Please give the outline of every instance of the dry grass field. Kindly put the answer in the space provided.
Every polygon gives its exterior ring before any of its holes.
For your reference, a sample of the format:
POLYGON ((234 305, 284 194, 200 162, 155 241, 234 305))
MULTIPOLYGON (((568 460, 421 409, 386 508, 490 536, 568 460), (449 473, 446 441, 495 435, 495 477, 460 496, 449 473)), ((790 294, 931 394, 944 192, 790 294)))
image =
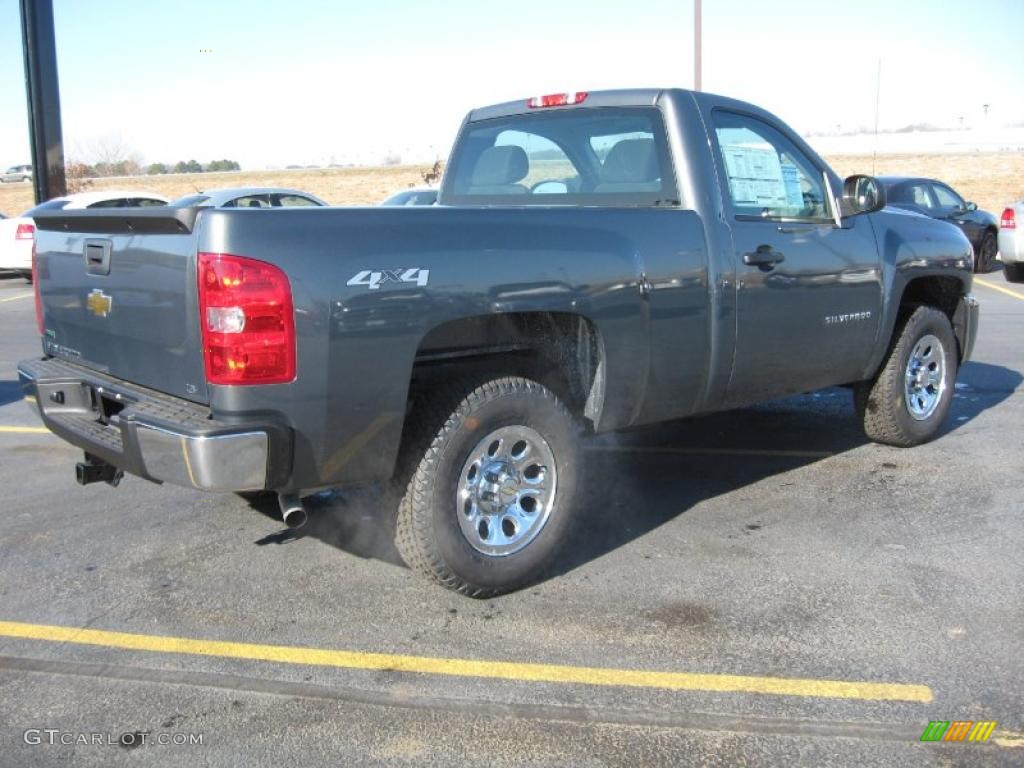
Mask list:
MULTIPOLYGON (((94 180, 91 189, 130 189, 149 190, 174 198, 206 188, 237 186, 285 186, 306 190, 336 205, 375 204, 393 192, 422 183, 420 175, 428 166, 381 167, 291 170, 287 171, 248 171, 227 173, 189 174, 94 180)), ((982 208, 998 215, 1006 203, 1024 196, 1024 153, 976 153, 972 154, 879 155, 874 164, 875 174, 917 175, 944 180, 982 208)), ((33 205, 31 184, 0 184, 0 210, 8 215, 16 215, 33 205)), ((872 156, 835 156, 827 158, 840 175, 872 172, 872 156)))
MULTIPOLYGON (((949 184, 968 200, 977 203, 980 208, 999 215, 1008 203, 1024 197, 1024 153, 1016 152, 998 153, 895 155, 877 155, 874 175, 894 175, 917 176, 940 179, 949 184)), ((872 156, 833 156, 825 158, 839 174, 844 176, 856 173, 872 174, 872 156)))

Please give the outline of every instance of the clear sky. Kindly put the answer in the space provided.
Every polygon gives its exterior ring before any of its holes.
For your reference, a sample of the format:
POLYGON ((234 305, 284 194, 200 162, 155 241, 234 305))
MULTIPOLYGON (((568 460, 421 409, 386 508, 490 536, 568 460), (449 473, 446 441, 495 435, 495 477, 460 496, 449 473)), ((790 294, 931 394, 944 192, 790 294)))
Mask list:
MULTIPOLYGON (((391 153, 413 162, 446 155, 463 114, 472 106, 552 92, 638 86, 693 86, 693 0, 626 2, 619 0, 287 0, 173 0, 54 0, 66 155, 89 162, 98 145, 120 140, 148 162, 231 158, 249 168, 330 162, 377 163, 391 153)), ((882 59, 880 124, 883 130, 921 122, 954 127, 963 115, 967 124, 982 122, 982 103, 991 105, 987 120, 997 126, 1024 123, 1024 0, 859 0, 855 3, 814 0, 704 0, 704 89, 759 103, 805 133, 873 127, 878 58, 882 59)), ((0 166, 29 161, 18 0, 0 0, 0 166)))

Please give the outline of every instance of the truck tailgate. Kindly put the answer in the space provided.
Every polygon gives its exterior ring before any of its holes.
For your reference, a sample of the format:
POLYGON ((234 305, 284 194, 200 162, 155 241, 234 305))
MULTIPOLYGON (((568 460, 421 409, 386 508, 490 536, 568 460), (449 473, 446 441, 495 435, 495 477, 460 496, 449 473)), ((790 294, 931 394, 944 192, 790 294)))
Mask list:
POLYGON ((208 402, 196 292, 196 209, 155 208, 65 212, 37 218, 36 272, 43 313, 44 335, 43 342, 45 353, 166 393, 201 403, 208 402))

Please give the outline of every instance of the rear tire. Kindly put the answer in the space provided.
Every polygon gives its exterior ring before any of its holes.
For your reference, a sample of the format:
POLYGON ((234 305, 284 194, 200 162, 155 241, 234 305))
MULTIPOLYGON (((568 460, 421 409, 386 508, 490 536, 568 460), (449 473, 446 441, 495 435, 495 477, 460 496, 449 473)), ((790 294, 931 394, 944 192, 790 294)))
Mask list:
POLYGON ((978 249, 975 259, 975 273, 987 273, 992 270, 998 250, 998 247, 995 234, 988 230, 983 237, 978 249))
POLYGON ((414 397, 403 462, 411 470, 399 508, 395 544, 404 561, 412 568, 449 589, 474 598, 485 598, 520 588, 543 577, 569 539, 577 511, 577 478, 582 458, 579 426, 560 401, 546 387, 525 378, 506 376, 476 386, 474 382, 430 388, 419 401, 414 397))
POLYGON ((1009 282, 1016 283, 1020 283, 1024 282, 1024 264, 1016 263, 1004 263, 1004 277, 1009 282))
POLYGON ((882 367, 874 380, 860 383, 855 389, 855 404, 866 435, 875 442, 901 447, 910 447, 933 439, 947 417, 952 401, 958 364, 958 348, 949 319, 942 311, 929 307, 917 307, 896 332, 895 340, 882 367))

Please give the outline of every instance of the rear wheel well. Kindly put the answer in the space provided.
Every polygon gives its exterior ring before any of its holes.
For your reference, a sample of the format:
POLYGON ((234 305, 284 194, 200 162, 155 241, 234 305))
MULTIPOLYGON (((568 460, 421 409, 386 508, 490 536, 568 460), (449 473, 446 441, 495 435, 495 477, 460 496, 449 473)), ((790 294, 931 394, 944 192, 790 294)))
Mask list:
POLYGON ((522 376, 539 382, 555 393, 575 416, 596 425, 603 406, 604 384, 603 346, 597 330, 589 320, 579 315, 557 312, 523 312, 468 317, 444 323, 428 332, 418 346, 413 370, 410 402, 432 384, 455 377, 483 380, 505 376, 522 376))

